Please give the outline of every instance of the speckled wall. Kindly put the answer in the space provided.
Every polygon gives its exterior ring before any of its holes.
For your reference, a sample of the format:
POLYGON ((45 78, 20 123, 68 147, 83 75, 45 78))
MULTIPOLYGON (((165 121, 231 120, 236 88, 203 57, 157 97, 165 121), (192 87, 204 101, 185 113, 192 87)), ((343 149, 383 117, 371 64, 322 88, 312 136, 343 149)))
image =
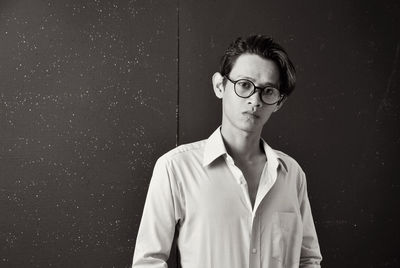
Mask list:
POLYGON ((177 66, 176 7, 167 1, 112 1, 92 0, 44 1, 36 0, 2 1, 0 3, 0 241, 0 267, 127 267, 131 261, 137 231, 149 179, 155 159, 162 153, 175 146, 176 136, 177 66))
MULTIPOLYGON (((65 0, 0 0, 0 267, 129 267, 148 184, 156 158, 177 144, 205 138, 219 125, 221 117, 219 102, 213 95, 210 80, 224 49, 234 37, 251 33, 264 33, 272 35, 286 47, 298 70, 298 87, 281 111, 272 118, 265 130, 264 136, 271 146, 284 151, 296 158, 307 172, 309 190, 324 260, 324 267, 399 267, 400 262, 397 250, 400 239, 398 205, 400 192, 398 156, 399 152, 399 66, 400 40, 398 35, 400 7, 397 1, 251 1, 207 1, 65 0)), ((174 255, 169 264, 175 267, 174 255)))

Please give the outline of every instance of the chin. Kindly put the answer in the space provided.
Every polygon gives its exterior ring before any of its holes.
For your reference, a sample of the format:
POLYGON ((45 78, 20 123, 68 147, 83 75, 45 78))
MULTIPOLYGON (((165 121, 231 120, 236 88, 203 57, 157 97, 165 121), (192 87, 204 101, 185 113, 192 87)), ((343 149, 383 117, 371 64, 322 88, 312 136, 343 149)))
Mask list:
POLYGON ((248 133, 261 133, 263 126, 264 125, 252 124, 245 123, 245 124, 238 125, 237 127, 241 130, 248 133))

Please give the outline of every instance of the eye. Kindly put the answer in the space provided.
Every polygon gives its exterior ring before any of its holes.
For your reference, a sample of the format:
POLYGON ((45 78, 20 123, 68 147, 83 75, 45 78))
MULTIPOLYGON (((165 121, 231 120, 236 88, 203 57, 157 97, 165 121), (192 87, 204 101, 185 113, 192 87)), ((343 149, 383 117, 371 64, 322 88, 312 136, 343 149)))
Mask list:
POLYGON ((250 81, 246 80, 239 80, 237 83, 237 85, 241 88, 245 90, 251 90, 253 88, 253 84, 250 81))
POLYGON ((263 94, 264 95, 274 95, 278 92, 277 91, 275 88, 271 87, 266 87, 265 89, 264 87, 263 94))

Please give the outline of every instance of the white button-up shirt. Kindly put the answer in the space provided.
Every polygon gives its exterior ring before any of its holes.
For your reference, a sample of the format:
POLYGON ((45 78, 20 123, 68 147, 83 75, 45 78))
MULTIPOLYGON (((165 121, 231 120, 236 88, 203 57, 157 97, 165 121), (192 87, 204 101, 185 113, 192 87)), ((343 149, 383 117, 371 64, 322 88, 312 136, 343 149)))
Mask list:
POLYGON ((255 203, 253 208, 251 204, 246 181, 241 171, 227 153, 219 128, 208 139, 180 146, 160 157, 156 163, 147 196, 137 238, 133 261, 133 268, 146 268, 167 267, 166 261, 169 255, 176 224, 180 230, 177 243, 180 252, 182 268, 231 268, 320 267, 321 255, 307 194, 305 174, 295 160, 283 153, 272 149, 263 141, 264 150, 267 160, 261 176, 255 203))

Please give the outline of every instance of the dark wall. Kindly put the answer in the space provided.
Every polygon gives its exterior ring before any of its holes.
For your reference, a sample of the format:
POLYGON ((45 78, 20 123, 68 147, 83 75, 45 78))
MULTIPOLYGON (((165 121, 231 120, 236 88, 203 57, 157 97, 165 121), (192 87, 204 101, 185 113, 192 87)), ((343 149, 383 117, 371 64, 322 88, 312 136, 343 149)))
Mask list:
POLYGON ((176 134, 177 66, 176 55, 176 8, 167 1, 40 1, 0 1, 0 212, 0 267, 127 267, 131 262, 136 234, 147 189, 154 162, 160 154, 175 146, 176 134))
MULTIPOLYGON (((400 262, 397 250, 400 240, 398 207, 400 190, 399 167, 396 162, 399 151, 399 67, 400 39, 398 35, 400 9, 397 1, 269 1, 132 1, 79 0, 55 1, 2 0, 0 7, 0 267, 128 267, 131 261, 137 230, 150 177, 156 158, 175 145, 205 138, 221 123, 220 102, 212 95, 211 76, 218 68, 219 59, 229 42, 237 36, 252 33, 265 33, 273 36, 287 49, 298 71, 298 87, 281 110, 273 117, 265 128, 264 137, 272 147, 284 151, 298 160, 308 175, 308 187, 324 260, 324 267, 398 267, 400 262)), ((175 257, 169 262, 174 266, 175 257)))

